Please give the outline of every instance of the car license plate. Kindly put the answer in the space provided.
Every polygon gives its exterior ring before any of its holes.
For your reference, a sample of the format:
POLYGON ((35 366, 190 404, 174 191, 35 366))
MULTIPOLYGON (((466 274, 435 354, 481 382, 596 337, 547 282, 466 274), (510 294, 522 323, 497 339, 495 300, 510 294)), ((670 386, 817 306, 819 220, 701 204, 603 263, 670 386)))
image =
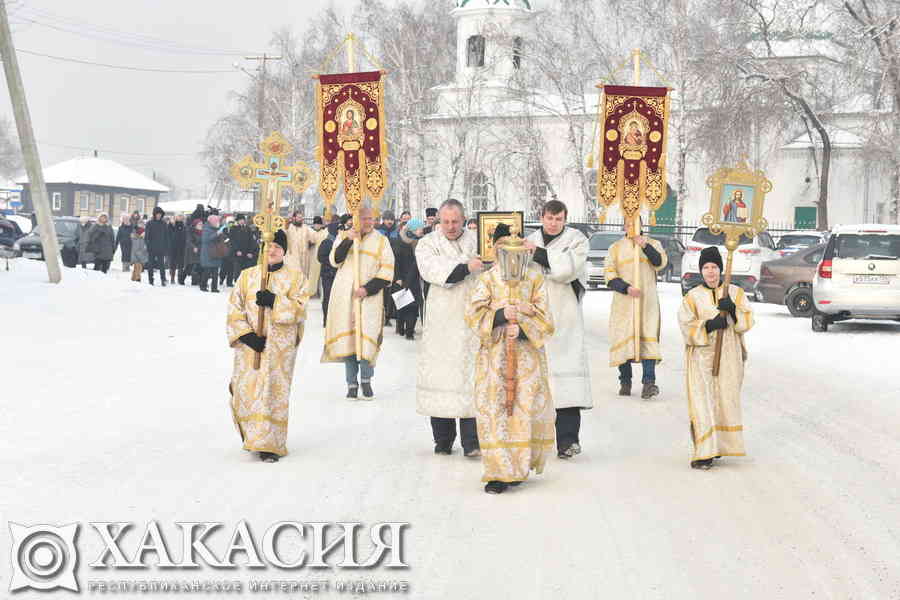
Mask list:
POLYGON ((853 280, 853 284, 887 284, 889 283, 887 275, 871 275, 865 274, 863 275, 854 275, 853 280))
POLYGON ((23 252, 23 256, 24 258, 35 259, 41 259, 43 255, 39 252, 23 252))

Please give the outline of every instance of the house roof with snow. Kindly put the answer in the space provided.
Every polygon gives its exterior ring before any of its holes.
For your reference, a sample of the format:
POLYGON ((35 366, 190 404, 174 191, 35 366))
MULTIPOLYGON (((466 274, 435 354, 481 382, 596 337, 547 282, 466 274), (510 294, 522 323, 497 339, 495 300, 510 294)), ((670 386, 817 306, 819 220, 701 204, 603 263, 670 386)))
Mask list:
MULTIPOLYGON (((51 184, 67 183, 158 192, 168 192, 169 188, 138 172, 111 160, 93 157, 77 157, 44 169, 44 178, 46 183, 51 184)), ((16 179, 17 184, 28 184, 28 177, 24 175, 16 179)))
POLYGON ((13 181, 1 178, 0 179, 0 191, 22 191, 22 186, 13 181))
MULTIPOLYGON (((863 138, 856 134, 846 130, 831 126, 826 126, 825 129, 829 136, 833 149, 859 149, 864 145, 865 141, 863 138)), ((817 133, 813 132, 813 139, 811 142, 809 134, 804 133, 782 147, 782 149, 791 150, 818 148, 822 147, 821 141, 817 133)))

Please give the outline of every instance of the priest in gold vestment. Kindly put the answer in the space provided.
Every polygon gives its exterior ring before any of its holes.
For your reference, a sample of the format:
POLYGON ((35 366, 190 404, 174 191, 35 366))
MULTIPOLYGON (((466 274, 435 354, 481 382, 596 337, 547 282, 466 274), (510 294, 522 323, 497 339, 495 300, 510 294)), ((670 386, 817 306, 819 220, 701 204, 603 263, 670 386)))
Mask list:
MULTIPOLYGON (((555 443, 555 411, 549 385, 549 371, 544 345, 554 329, 549 310, 543 275, 535 270, 528 270, 524 280, 518 284, 516 298, 511 300, 509 285, 503 281, 499 265, 495 266, 479 276, 466 310, 466 321, 479 337, 480 343, 475 366, 475 402, 479 444, 481 448, 485 492, 497 494, 526 480, 531 469, 540 474, 555 443), (507 414, 504 376, 507 362, 506 337, 515 339, 517 373, 516 393, 512 416, 507 414)), ((494 235, 496 240, 509 233, 508 227, 500 225, 494 235)))
POLYGON ((656 281, 656 273, 666 268, 668 260, 665 250, 657 240, 641 235, 634 239, 624 237, 610 246, 605 262, 604 273, 607 286, 614 291, 609 321, 610 366, 619 367, 620 395, 630 396, 632 383, 632 363, 636 360, 635 343, 638 345, 637 357, 642 366, 642 398, 648 399, 659 394, 659 389, 656 384, 655 367, 662 359, 660 348, 660 312, 656 281), (640 341, 636 339, 634 311, 636 301, 640 307, 640 341), (639 279, 635 282, 634 259, 640 260, 639 279))
POLYGON ((722 259, 717 247, 711 246, 702 250, 699 265, 703 281, 685 295, 678 317, 685 344, 686 380, 691 431, 694 448, 691 464, 692 468, 709 469, 715 459, 725 456, 745 456, 740 398, 747 354, 743 336, 754 324, 753 313, 743 288, 731 284, 726 292, 720 278, 722 259), (723 336, 719 375, 715 378, 712 373, 717 336, 723 336))
POLYGON ((371 383, 377 358, 381 347, 384 321, 384 309, 382 295, 394 278, 394 256, 388 239, 374 228, 373 214, 371 208, 363 208, 359 210, 360 232, 355 229, 340 232, 334 242, 329 259, 331 264, 338 269, 330 293, 325 332, 325 343, 321 362, 344 362, 346 379, 348 387, 347 398, 353 400, 358 399, 358 391, 361 383, 364 400, 375 400, 371 383), (354 303, 361 298, 362 308, 361 334, 362 338, 362 356, 357 357, 355 344, 356 328, 354 303), (360 286, 355 288, 354 264, 355 240, 359 240, 360 286))
POLYGON ((234 352, 233 374, 229 385, 232 414, 245 450, 257 452, 263 462, 275 462, 287 453, 286 443, 290 392, 298 347, 302 337, 308 297, 303 273, 287 266, 284 261, 287 237, 280 229, 275 235, 274 242, 267 245, 267 267, 255 266, 242 271, 230 296, 227 323, 228 341, 234 352), (257 335, 256 328, 261 307, 266 311, 264 335, 257 335), (261 290, 262 267, 269 270, 268 290, 261 290), (260 369, 253 369, 256 352, 262 352, 260 369))

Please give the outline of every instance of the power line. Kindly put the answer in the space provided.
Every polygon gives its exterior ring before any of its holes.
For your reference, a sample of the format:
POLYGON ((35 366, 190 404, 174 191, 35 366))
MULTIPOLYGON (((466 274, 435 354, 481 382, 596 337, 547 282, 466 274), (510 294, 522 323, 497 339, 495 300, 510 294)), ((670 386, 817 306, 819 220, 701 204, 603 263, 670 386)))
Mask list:
POLYGON ((211 74, 234 73, 235 69, 200 70, 166 69, 156 68, 136 67, 95 62, 46 54, 17 48, 16 51, 20 53, 47 58, 54 60, 114 69, 143 72, 168 73, 191 74, 211 74))
POLYGON ((165 52, 200 55, 239 56, 247 53, 236 49, 208 48, 188 45, 182 43, 101 26, 86 22, 53 14, 30 6, 27 11, 23 11, 16 15, 17 19, 29 23, 84 37, 122 44, 147 48, 165 52), (43 20, 38 20, 35 15, 43 20))
POLYGON ((189 153, 151 153, 133 152, 106 150, 101 148, 86 146, 79 146, 60 144, 39 140, 38 141, 39 144, 74 150, 95 151, 99 153, 125 155, 131 156, 154 157, 196 157, 199 152, 189 153))

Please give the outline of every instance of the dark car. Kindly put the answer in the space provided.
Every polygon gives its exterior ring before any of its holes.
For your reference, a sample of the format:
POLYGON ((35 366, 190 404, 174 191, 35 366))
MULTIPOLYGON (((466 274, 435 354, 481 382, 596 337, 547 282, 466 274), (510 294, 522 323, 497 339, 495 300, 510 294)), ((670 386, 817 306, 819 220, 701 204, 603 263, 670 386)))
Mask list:
MULTIPOLYGON (((54 224, 64 265, 68 267, 76 267, 78 260, 78 251, 80 232, 80 220, 76 217, 53 217, 54 224)), ((17 248, 21 253, 22 257, 43 260, 44 254, 38 228, 35 228, 31 233, 19 239, 16 244, 17 248)))
POLYGON ((668 265, 659 275, 663 281, 671 282, 680 281, 682 260, 685 250, 683 243, 676 237, 670 235, 658 234, 652 234, 649 236, 660 242, 668 257, 668 265))
POLYGON ((783 258, 764 262, 761 267, 759 284, 757 290, 762 302, 786 305, 791 314, 796 317, 810 317, 814 311, 814 305, 812 293, 812 282, 818 265, 823 255, 826 244, 819 244, 798 251, 783 258))
POLYGON ((12 247, 17 240, 24 236, 24 234, 18 224, 14 221, 5 219, 0 216, 0 246, 12 247))

